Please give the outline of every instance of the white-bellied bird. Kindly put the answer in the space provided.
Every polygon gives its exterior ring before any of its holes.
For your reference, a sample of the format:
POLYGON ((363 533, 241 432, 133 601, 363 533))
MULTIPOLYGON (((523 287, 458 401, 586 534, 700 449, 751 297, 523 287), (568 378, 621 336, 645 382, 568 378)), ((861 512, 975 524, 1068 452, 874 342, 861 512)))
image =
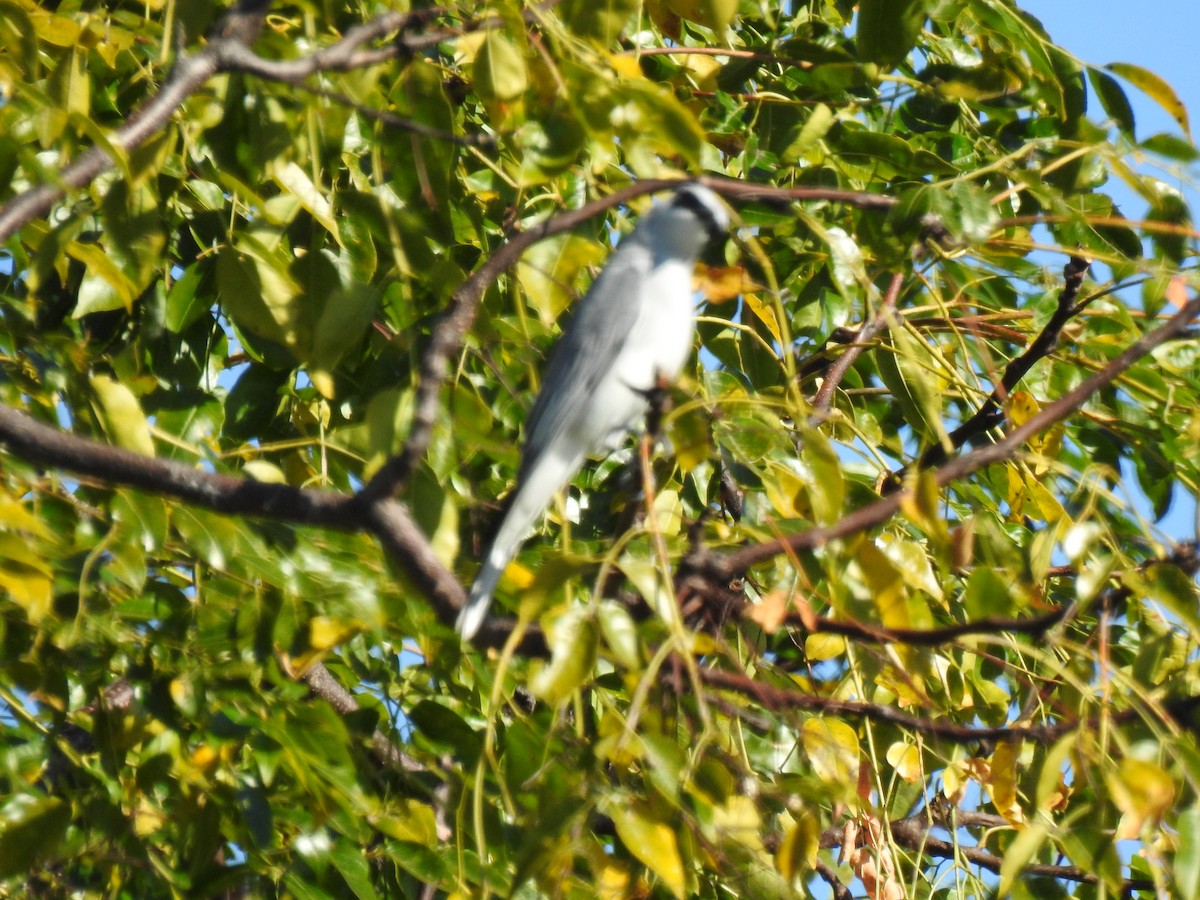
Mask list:
POLYGON ((525 440, 516 485, 456 624, 465 641, 473 637, 484 622, 498 578, 556 492, 574 477, 587 457, 602 450, 618 448, 627 433, 642 425, 651 392, 661 380, 677 377, 692 351, 694 332, 694 268, 704 247, 724 237, 730 227, 728 214, 712 190, 688 182, 643 216, 632 233, 625 237, 577 307, 550 357, 538 396, 525 425, 525 440))

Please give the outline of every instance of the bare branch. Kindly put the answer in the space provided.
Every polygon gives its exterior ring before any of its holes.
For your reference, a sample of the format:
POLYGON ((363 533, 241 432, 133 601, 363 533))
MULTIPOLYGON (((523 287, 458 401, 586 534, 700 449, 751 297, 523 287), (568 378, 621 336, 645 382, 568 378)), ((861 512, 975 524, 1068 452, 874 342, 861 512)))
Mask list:
POLYGON ((1054 725, 966 726, 909 715, 891 707, 859 701, 831 698, 774 686, 764 681, 741 674, 709 668, 700 670, 701 680, 714 687, 738 693, 772 710, 798 709, 887 723, 930 736, 942 738, 957 743, 972 743, 981 741, 1017 738, 1048 744, 1081 726, 1078 721, 1065 721, 1054 725))

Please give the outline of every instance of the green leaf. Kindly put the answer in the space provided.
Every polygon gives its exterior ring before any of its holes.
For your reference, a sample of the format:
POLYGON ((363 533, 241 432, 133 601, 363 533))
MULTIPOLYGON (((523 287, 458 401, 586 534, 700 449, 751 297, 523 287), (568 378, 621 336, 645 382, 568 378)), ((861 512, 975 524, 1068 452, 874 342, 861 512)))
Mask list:
POLYGON ((371 863, 367 862, 366 851, 355 841, 343 838, 337 841, 329 855, 330 862, 346 882, 346 887, 360 900, 373 900, 379 895, 371 882, 371 863))
POLYGON ((25 792, 9 799, 0 810, 0 878, 8 878, 54 860, 71 820, 71 807, 59 799, 25 792))
POLYGON ((529 688, 534 695, 552 705, 562 703, 592 675, 596 663, 599 641, 599 629, 595 618, 586 607, 572 607, 553 623, 549 640, 552 659, 530 678, 529 688))
POLYGON ((973 569, 968 579, 963 599, 964 609, 968 616, 973 619, 991 617, 1004 617, 1013 613, 1013 596, 1010 590, 1009 580, 989 566, 980 566, 973 569))
POLYGON ((501 31, 493 30, 488 32, 475 59, 473 70, 475 90, 482 99, 490 101, 511 102, 522 96, 528 87, 528 72, 523 54, 508 36, 501 31))
POLYGON ((1122 131, 1132 138, 1134 134, 1135 124, 1134 112, 1120 84, 1105 72, 1089 67, 1087 71, 1089 79, 1099 98, 1104 109, 1122 131))
POLYGON ((93 313, 121 309, 131 311, 135 297, 134 285, 103 247, 96 244, 87 244, 72 240, 67 247, 67 253, 88 267, 80 286, 78 300, 73 315, 77 318, 93 313))
POLYGON ((1173 865, 1175 889, 1180 900, 1200 900, 1200 806, 1192 804, 1178 816, 1175 827, 1180 839, 1174 858, 1173 865))
POLYGON ((1050 830, 1043 824, 1035 823, 1022 828, 1005 852, 1000 871, 1000 880, 997 889, 997 896, 1007 896, 1014 882, 1034 858, 1047 839, 1050 830))
POLYGON ((924 0, 859 0, 856 28, 856 42, 860 59, 877 63, 889 69, 904 60, 915 45, 926 17, 924 0))

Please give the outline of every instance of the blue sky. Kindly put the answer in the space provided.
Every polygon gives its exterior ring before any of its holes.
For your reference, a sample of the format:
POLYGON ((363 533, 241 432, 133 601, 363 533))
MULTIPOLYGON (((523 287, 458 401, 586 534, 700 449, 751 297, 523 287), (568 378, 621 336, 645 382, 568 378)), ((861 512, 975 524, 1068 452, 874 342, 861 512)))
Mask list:
MULTIPOLYGON (((1197 43, 1200 38, 1200 3, 1190 0, 1024 0, 1020 6, 1041 20, 1052 38, 1084 61, 1099 65, 1114 62, 1127 62, 1149 68, 1173 85, 1193 117, 1193 134, 1197 124, 1194 118, 1200 114, 1200 61, 1197 57, 1197 43)), ((1178 131, 1172 120, 1154 104, 1130 88, 1129 97, 1134 105, 1139 139, 1161 131, 1178 131)))

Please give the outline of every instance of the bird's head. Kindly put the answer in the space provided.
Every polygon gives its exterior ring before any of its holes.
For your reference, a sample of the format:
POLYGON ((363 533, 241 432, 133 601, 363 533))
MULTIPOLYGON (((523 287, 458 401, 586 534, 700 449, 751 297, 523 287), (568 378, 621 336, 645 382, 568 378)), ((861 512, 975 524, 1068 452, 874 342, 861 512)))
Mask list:
POLYGON ((653 224, 646 229, 650 238, 669 254, 695 258, 709 246, 724 240, 728 235, 730 220, 728 211, 714 192, 697 183, 687 183, 674 191, 669 200, 656 206, 651 215, 653 224))

